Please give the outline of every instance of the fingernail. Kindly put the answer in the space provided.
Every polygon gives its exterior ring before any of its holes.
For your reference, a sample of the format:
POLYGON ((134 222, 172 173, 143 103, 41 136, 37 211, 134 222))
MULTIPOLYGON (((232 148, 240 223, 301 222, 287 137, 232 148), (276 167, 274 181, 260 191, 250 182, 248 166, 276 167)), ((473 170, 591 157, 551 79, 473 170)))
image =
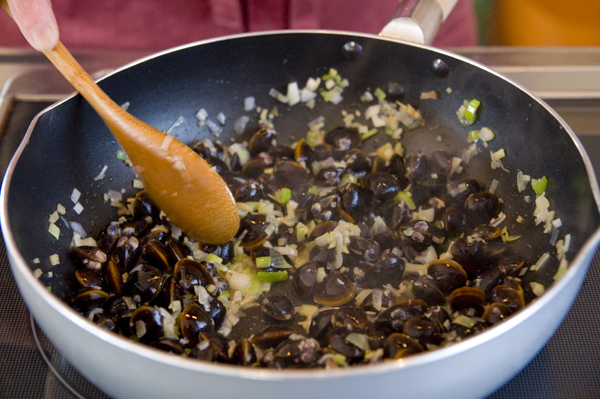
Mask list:
POLYGON ((31 39, 32 43, 31 44, 34 48, 40 51, 45 51, 52 50, 56 44, 56 39, 54 33, 48 23, 40 22, 33 27, 30 31, 31 39))

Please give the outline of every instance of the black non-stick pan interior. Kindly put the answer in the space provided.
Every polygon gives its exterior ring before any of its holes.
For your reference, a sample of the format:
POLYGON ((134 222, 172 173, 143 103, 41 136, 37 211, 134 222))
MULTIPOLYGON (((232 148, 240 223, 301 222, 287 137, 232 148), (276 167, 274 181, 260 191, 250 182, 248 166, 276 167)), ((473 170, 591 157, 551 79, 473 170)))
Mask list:
MULTIPOLYGON (((406 151, 419 150, 427 153, 439 148, 446 149, 458 156, 467 145, 468 130, 488 127, 496 133, 496 138, 469 163, 464 171, 488 186, 495 179, 500 182, 497 192, 504 201, 503 209, 510 233, 523 236, 518 244, 528 256, 528 262, 532 264, 541 253, 552 250, 549 234, 541 234, 542 227, 533 224, 534 201, 527 203, 516 189, 517 170, 521 170, 534 178, 547 177, 551 208, 562 221, 561 234, 572 233, 571 257, 600 224, 597 204, 593 196, 580 147, 543 104, 501 77, 450 54, 384 39, 335 33, 295 33, 291 32, 240 37, 214 41, 175 50, 130 66, 102 80, 99 85, 119 104, 130 102, 129 113, 162 130, 166 130, 182 115, 186 122, 171 132, 186 143, 207 137, 217 139, 206 127, 199 127, 194 115, 202 107, 212 116, 222 111, 228 118, 218 139, 226 145, 232 139, 247 140, 257 127, 257 112, 243 110, 244 97, 254 96, 258 106, 271 110, 276 105, 281 116, 274 119, 275 128, 281 136, 280 143, 290 144, 306 135, 308 122, 323 115, 328 128, 342 123, 341 110, 365 110, 359 96, 366 90, 385 89, 391 84, 399 84, 398 99, 420 110, 426 122, 424 127, 405 132, 401 141, 406 151), (289 82, 297 81, 302 88, 308 78, 324 75, 332 67, 351 82, 340 105, 319 102, 313 110, 299 104, 291 108, 270 97, 269 92, 272 87, 284 93, 289 82), (482 104, 478 121, 470 129, 459 124, 456 111, 464 100, 478 98, 482 104), (507 156, 503 161, 508 171, 490 169, 490 151, 505 149, 507 156), (242 136, 234 133, 233 122, 243 114, 251 118, 242 136), (419 100, 420 93, 435 90, 439 97, 435 100, 419 100), (516 223, 517 214, 525 218, 523 223, 516 223)), ((10 225, 19 249, 31 267, 53 272, 51 278, 44 274, 40 280, 62 298, 69 290, 67 275, 74 270, 66 254, 72 234, 60 220, 61 236, 57 241, 48 232, 48 217, 59 203, 67 208, 65 220, 78 222, 94 237, 103 225, 117 217, 103 198, 108 189, 132 193, 133 169, 117 158, 118 144, 92 108, 78 95, 45 112, 36 120, 27 145, 21 153, 9 183, 8 204, 10 225), (84 208, 80 215, 75 213, 70 197, 74 187, 82 193, 80 201, 84 208), (48 257, 55 253, 60 255, 61 265, 50 267, 48 257), (105 178, 94 181, 105 164, 108 168, 105 178)), ((366 144, 369 149, 382 145, 389 137, 380 133, 366 144)), ((547 271, 550 278, 559 262, 547 271)))

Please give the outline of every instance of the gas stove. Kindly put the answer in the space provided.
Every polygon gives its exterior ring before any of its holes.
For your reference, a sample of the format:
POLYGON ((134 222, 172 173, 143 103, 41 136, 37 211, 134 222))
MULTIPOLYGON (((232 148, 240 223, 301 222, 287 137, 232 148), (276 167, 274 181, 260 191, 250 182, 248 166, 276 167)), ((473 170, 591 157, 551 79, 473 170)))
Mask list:
MULTIPOLYGON (((486 65, 512 79, 543 99, 561 115, 577 134, 589 154, 597 174, 600 174, 600 48, 570 48, 548 49, 526 48, 462 48, 453 50, 486 65)), ((502 388, 493 394, 490 398, 600 398, 600 332, 597 327, 600 322, 600 256, 596 254, 583 287, 573 307, 554 337, 529 365, 502 388)), ((35 324, 19 294, 10 271, 3 242, 0 242, 0 398, 108 398, 104 394, 73 369, 35 324)), ((48 106, 68 96, 74 90, 40 54, 28 51, 0 49, 0 170, 2 175, 34 116, 48 106)), ((75 51, 74 55, 94 77, 99 77, 115 68, 146 56, 145 52, 121 51, 75 51)))

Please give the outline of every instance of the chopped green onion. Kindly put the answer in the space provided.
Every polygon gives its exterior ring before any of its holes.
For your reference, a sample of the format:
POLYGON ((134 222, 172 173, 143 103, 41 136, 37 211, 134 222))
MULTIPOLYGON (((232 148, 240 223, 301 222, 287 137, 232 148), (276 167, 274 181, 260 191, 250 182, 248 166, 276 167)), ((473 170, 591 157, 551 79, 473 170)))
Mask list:
POLYGON ((258 272, 257 275, 258 279, 262 281, 272 283, 287 280, 288 276, 287 271, 276 271, 274 272, 258 272))
POLYGON ((392 138, 396 140, 400 140, 402 137, 403 132, 404 132, 403 128, 399 127, 400 128, 395 129, 391 136, 392 136, 392 138))
POLYGON ((476 325, 475 321, 469 317, 464 315, 460 315, 451 322, 455 324, 461 325, 467 328, 471 328, 476 325))
POLYGON ((212 254, 208 254, 205 260, 209 263, 217 263, 222 264, 223 260, 222 258, 216 255, 212 254))
POLYGON ((228 298, 229 298, 229 293, 226 294, 228 295, 223 294, 224 291, 223 291, 217 296, 217 300, 220 301, 227 309, 230 305, 230 302, 228 298))
POLYGON ((476 120, 476 115, 478 108, 480 105, 480 101, 476 99, 474 99, 470 101, 466 107, 464 114, 460 119, 460 123, 465 126, 469 126, 474 124, 476 120))
POLYGON ((121 150, 117 150, 116 154, 116 158, 120 160, 124 161, 128 160, 128 157, 125 152, 121 150))
POLYGON ((377 128, 373 128, 365 133, 360 135, 361 141, 363 141, 369 138, 379 132, 377 128))
POLYGON ((334 97, 335 93, 332 91, 323 90, 318 93, 322 96, 325 101, 329 101, 334 97))
POLYGON ((386 97, 386 94, 381 88, 377 87, 374 92, 374 96, 378 98, 379 101, 384 101, 386 97))
POLYGON ((308 241, 305 245, 304 243, 304 251, 306 251, 306 253, 310 253, 311 250, 316 246, 317 246, 316 242, 314 240, 309 242, 308 241))
POLYGON ((329 75, 328 79, 322 79, 325 80, 333 80, 336 86, 337 85, 341 85, 342 81, 342 77, 338 74, 337 74, 333 76, 329 75))
POLYGON ((271 248, 270 247, 269 252, 271 259, 270 263, 271 267, 276 268, 281 268, 285 269, 289 268, 293 268, 293 266, 288 263, 287 262, 282 254, 276 250, 275 250, 271 248))
POLYGON ((530 285, 534 294, 539 297, 540 296, 544 293, 545 289, 544 285, 536 282, 531 282, 530 285))
POLYGON ((60 236, 60 228, 55 225, 56 224, 51 223, 49 226, 48 231, 56 240, 58 240, 60 236))
POLYGON ((308 227, 302 223, 298 223, 296 226, 296 237, 298 242, 301 242, 305 240, 308 233, 308 227))
POLYGON ((252 268, 245 268, 242 272, 250 277, 250 283, 244 288, 243 292, 246 294, 261 294, 263 290, 263 283, 251 269, 252 268))
POLYGON ((324 136, 322 133, 313 131, 308 131, 306 137, 306 142, 310 147, 314 147, 320 144, 324 144, 324 136))
POLYGON ((337 76, 339 76, 337 70, 333 68, 330 68, 329 73, 322 76, 321 79, 324 81, 329 79, 333 79, 337 76))
POLYGON ((287 203, 291 197, 291 190, 288 188, 282 188, 275 193, 274 197, 275 201, 276 201, 282 205, 287 203))
POLYGON ((407 289, 412 291, 413 287, 413 283, 412 281, 407 285, 407 289))
POLYGON ((333 357, 332 359, 335 364, 341 367, 343 367, 347 365, 346 362, 346 356, 343 355, 339 353, 336 353, 333 357))
POLYGON ((518 235, 509 235, 508 230, 505 228, 504 228, 501 235, 501 238, 503 242, 512 242, 517 240, 522 236, 518 235))
POLYGON ((479 130, 470 130, 468 134, 468 141, 471 142, 475 142, 479 140, 479 130))
POLYGON ((320 190, 316 188, 312 187, 311 186, 308 190, 308 192, 309 192, 316 195, 320 195, 320 190))
POLYGON ((364 351, 365 350, 369 349, 369 344, 368 342, 369 338, 367 335, 353 332, 349 334, 345 337, 345 341, 351 344, 364 351))
POLYGON ((410 210, 415 210, 416 206, 411 196, 408 192, 404 191, 399 191, 396 195, 394 199, 394 202, 399 203, 403 201, 407 206, 410 210))
MULTIPOLYGON (((243 253, 239 253, 241 254, 236 255, 232 263, 240 263, 242 260, 246 255, 243 253)), ((242 241, 238 241, 234 246, 235 249, 237 244, 238 247, 240 245, 238 244, 242 241)))
POLYGON ((352 183, 356 184, 358 182, 358 178, 352 174, 346 173, 348 174, 343 175, 341 180, 340 181, 339 185, 338 183, 338 188, 344 187, 347 184, 352 183))
POLYGON ((45 287, 47 291, 51 291, 51 286, 47 286, 45 287))
POLYGON ((260 204, 259 202, 249 201, 244 203, 251 209, 251 211, 255 212, 258 208, 260 204))
POLYGON ((332 187, 325 187, 321 190, 319 195, 324 196, 326 196, 330 194, 334 191, 334 188, 332 187))
POLYGON ((560 266, 553 278, 555 281, 559 279, 568 269, 567 265, 565 264, 564 266, 560 266))
POLYGON ((255 294, 260 295, 263 291, 263 286, 264 282, 259 279, 258 279, 256 275, 252 275, 251 277, 250 284, 244 289, 244 293, 247 294, 255 294))
POLYGON ((531 182, 532 187, 538 196, 543 194, 545 192, 547 185, 547 180, 545 176, 540 179, 532 179, 531 182))
POLYGON ((267 268, 270 266, 271 262, 271 257, 269 256, 265 256, 261 257, 257 257, 255 260, 257 269, 258 268, 267 268))

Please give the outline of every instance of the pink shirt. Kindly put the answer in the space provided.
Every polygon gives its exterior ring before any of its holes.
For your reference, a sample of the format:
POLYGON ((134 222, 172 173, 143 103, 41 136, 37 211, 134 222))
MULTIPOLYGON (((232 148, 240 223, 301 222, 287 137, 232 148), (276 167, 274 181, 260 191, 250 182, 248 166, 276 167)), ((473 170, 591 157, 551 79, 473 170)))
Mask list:
MULTIPOLYGON (((260 31, 280 29, 332 29, 377 34, 389 20, 398 3, 397 0, 177 0, 111 0, 93 1, 71 0, 52 0, 59 27, 61 41, 69 48, 163 49, 208 38, 251 31, 260 31)), ((438 47, 459 46, 471 46, 477 44, 476 22, 471 0, 459 0, 455 8, 441 28, 433 44, 438 47)), ((0 13, 0 47, 24 47, 28 46, 15 24, 4 13, 0 13)))

